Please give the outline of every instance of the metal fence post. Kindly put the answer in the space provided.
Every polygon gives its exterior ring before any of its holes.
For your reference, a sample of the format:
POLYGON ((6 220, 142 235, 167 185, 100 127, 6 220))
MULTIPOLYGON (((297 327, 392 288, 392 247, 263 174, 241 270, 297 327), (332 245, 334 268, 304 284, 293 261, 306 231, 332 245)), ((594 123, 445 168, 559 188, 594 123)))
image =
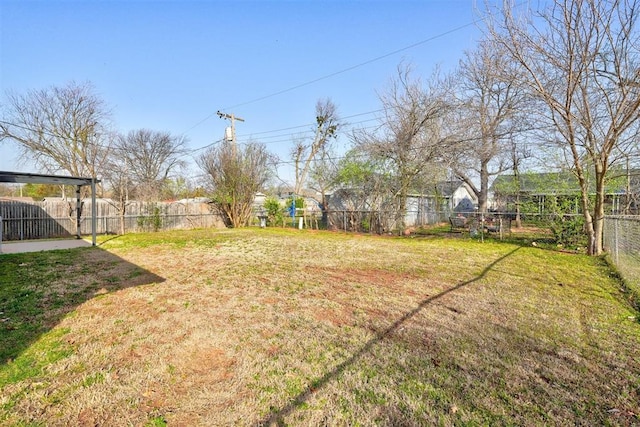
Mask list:
POLYGON ((346 211, 343 211, 343 229, 346 233, 347 230, 346 225, 346 211))
POLYGON ((611 219, 614 223, 614 237, 613 241, 614 261, 617 265, 619 263, 619 259, 618 256, 619 252, 619 248, 618 233, 619 223, 618 219, 611 219))

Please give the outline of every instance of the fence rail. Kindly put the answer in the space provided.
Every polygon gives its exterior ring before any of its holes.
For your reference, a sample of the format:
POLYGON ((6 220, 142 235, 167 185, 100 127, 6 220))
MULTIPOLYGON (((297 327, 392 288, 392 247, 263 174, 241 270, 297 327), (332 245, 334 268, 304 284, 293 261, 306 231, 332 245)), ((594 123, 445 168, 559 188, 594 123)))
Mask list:
MULTIPOLYGON (((123 216, 114 203, 99 200, 96 204, 96 234, 119 234, 124 227, 124 232, 204 228, 222 228, 225 224, 220 214, 211 209, 210 204, 199 202, 129 202, 123 216)), ((75 200, 63 201, 28 202, 20 201, 0 201, 0 218, 2 218, 2 228, 1 233, 3 240, 25 240, 74 236, 76 232, 75 200)), ((90 203, 85 203, 83 207, 80 228, 82 234, 92 234, 91 224, 92 210, 90 203)))

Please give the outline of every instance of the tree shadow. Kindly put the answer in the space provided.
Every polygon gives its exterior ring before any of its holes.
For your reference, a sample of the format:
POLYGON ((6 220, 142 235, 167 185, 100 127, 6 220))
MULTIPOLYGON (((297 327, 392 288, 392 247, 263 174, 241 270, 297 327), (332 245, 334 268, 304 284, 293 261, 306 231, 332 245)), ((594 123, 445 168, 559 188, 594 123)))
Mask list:
POLYGON ((15 240, 24 240, 58 238, 66 238, 74 236, 75 230, 71 231, 60 222, 62 220, 72 226, 72 218, 75 213, 72 206, 65 214, 69 217, 63 218, 54 218, 37 203, 30 203, 11 200, 10 201, 0 200, 0 218, 2 218, 2 240, 6 241, 15 240))
POLYGON ((315 394, 328 383, 336 378, 350 366, 354 364, 364 355, 370 352, 374 346, 384 340, 397 331, 401 326, 414 317, 428 306, 438 300, 455 291, 469 286, 482 279, 494 268, 501 262, 515 254, 522 248, 518 247, 490 263, 479 275, 472 279, 461 283, 423 300, 412 310, 406 313, 385 329, 378 333, 375 337, 368 341, 357 351, 344 361, 318 379, 313 381, 310 385, 287 404, 281 408, 272 411, 270 415, 259 421, 255 426, 278 425, 286 425, 284 419, 299 407, 303 405, 311 396, 315 394))
POLYGON ((163 282, 165 279, 98 247, 85 247, 73 249, 9 254, 0 254, 0 367, 14 360, 42 336, 55 327, 65 316, 74 311, 77 307, 90 299, 131 287, 163 282))

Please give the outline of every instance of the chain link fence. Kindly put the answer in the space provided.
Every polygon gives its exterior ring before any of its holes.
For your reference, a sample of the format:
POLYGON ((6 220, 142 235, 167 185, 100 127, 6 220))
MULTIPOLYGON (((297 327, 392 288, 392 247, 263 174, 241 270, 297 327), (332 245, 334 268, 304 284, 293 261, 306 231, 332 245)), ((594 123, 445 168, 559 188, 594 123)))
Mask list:
MULTIPOLYGON (((447 211, 427 212, 407 210, 405 217, 405 230, 410 232, 421 227, 436 225, 442 225, 449 226, 451 217, 461 216, 465 218, 465 227, 475 233, 481 228, 479 224, 483 224, 485 229, 492 230, 510 230, 514 214, 501 212, 481 213, 475 212, 453 212, 447 211)), ((379 234, 398 232, 394 211, 343 210, 333 210, 328 213, 326 228, 333 230, 339 230, 349 232, 359 232, 379 234)))
POLYGON ((622 276, 635 293, 640 293, 640 216, 608 216, 605 218, 604 231, 604 245, 605 249, 610 255, 612 261, 622 276))

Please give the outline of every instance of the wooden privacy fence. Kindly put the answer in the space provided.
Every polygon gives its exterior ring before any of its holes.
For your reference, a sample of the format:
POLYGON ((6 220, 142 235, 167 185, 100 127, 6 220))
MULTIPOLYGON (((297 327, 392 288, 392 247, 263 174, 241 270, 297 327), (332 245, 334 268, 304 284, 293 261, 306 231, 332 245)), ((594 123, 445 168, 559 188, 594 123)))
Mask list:
MULTIPOLYGON (((222 228, 225 224, 220 214, 213 210, 210 204, 198 201, 162 202, 128 202, 124 215, 122 216, 114 203, 99 199, 96 203, 97 234, 119 234, 123 222, 125 232, 149 231, 202 228, 222 228)), ((2 240, 26 240, 75 236, 76 231, 75 208, 75 200, 60 200, 36 202, 14 201, 0 201, 0 218, 2 218, 2 240)), ((81 227, 81 234, 91 234, 91 203, 85 201, 82 212, 81 227)))

